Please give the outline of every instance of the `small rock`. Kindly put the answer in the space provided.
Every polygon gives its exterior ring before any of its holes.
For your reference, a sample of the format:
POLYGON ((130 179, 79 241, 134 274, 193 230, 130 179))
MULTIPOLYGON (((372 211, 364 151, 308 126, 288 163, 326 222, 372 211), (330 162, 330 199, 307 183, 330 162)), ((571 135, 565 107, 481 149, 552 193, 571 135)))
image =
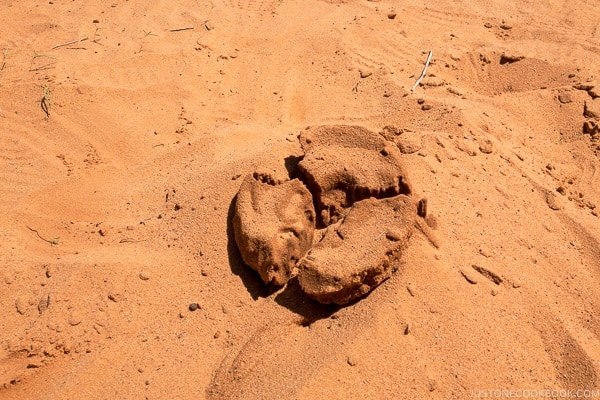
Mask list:
POLYGON ((421 199, 420 199, 417 205, 417 215, 418 215, 422 218, 426 218, 427 216, 427 212, 428 202, 427 198, 423 198, 421 199))
POLYGON ((512 28, 512 26, 506 23, 502 23, 500 26, 501 29, 506 30, 511 30, 512 28))
POLYGON ((360 73, 360 77, 364 79, 372 75, 372 72, 367 70, 360 70, 359 73, 360 73))
POLYGON ((600 126, 597 121, 591 120, 589 120, 584 122, 583 127, 583 133, 585 134, 589 134, 593 136, 599 133, 600 131, 600 126))
POLYGON ((578 83, 573 86, 573 88, 578 90, 589 91, 593 89, 594 89, 595 86, 593 84, 587 83, 578 83))
POLYGON ((493 27, 493 26, 490 22, 486 22, 485 24, 484 22, 484 27, 489 29, 493 27))
POLYGON ((569 93, 565 92, 561 92, 558 96, 558 101, 563 104, 571 103, 572 101, 571 95, 569 93))
POLYGON ((213 334, 214 339, 218 339, 221 335, 221 333, 218 329, 214 334, 214 336, 213 334))
POLYGON ((104 236, 102 237, 106 236, 107 232, 107 230, 105 229, 99 229, 98 232, 101 235, 99 236, 104 236))
POLYGON ((396 12, 392 12, 388 13, 388 19, 391 19, 392 20, 396 18, 397 14, 396 12))
POLYGON ((508 64, 517 62, 523 60, 525 57, 523 55, 519 55, 503 53, 500 58, 500 64, 508 64))
POLYGON ((588 94, 593 98, 591 99, 595 99, 599 97, 600 97, 600 86, 595 86, 595 87, 588 90, 588 94))
POLYGON ((387 232, 386 233, 386 238, 391 241, 399 241, 403 239, 403 237, 401 233, 393 229, 392 229, 387 232))
POLYGON ((357 362, 355 358, 350 356, 347 356, 347 364, 353 367, 357 365, 357 362))
POLYGON ((46 271, 45 273, 47 278, 51 278, 55 273, 56 268, 52 265, 46 265, 46 271))
POLYGON ((436 381, 432 380, 429 380, 428 385, 428 390, 431 392, 433 392, 438 389, 436 388, 438 387, 436 381))
POLYGON ((77 326, 78 325, 82 322, 83 318, 81 314, 80 313, 76 311, 72 311, 69 316, 68 319, 68 321, 69 325, 73 326, 77 326))
POLYGON ((15 305, 16 309, 19 314, 23 315, 27 312, 28 304, 28 300, 23 296, 18 296, 15 300, 15 305))
POLYGON ((50 297, 49 295, 45 295, 41 297, 38 303, 38 310, 40 314, 47 310, 50 304, 50 297))
POLYGON ((188 308, 189 308, 190 311, 193 312, 199 309, 200 307, 198 303, 191 303, 188 308))
POLYGON ((421 108, 424 111, 431 110, 432 108, 432 106, 428 104, 423 104, 421 108))
POLYGON ((562 186, 560 186, 555 190, 559 193, 564 196, 566 195, 566 189, 562 186))
POLYGON ((481 145, 480 143, 479 150, 484 154, 490 154, 493 152, 494 148, 494 147, 493 143, 489 140, 485 140, 481 145))
POLYGON ((109 292, 108 297, 108 299, 116 303, 123 300, 123 296, 121 293, 113 292, 109 292))
POLYGON ((424 104, 425 102, 425 100, 421 98, 420 97, 417 101, 418 104, 424 104))
POLYGON ((142 272, 139 274, 139 278, 144 281, 145 281, 149 280, 149 276, 146 273, 142 272))
POLYGON ((410 334, 412 330, 409 322, 405 322, 404 325, 403 334, 406 335, 410 334))

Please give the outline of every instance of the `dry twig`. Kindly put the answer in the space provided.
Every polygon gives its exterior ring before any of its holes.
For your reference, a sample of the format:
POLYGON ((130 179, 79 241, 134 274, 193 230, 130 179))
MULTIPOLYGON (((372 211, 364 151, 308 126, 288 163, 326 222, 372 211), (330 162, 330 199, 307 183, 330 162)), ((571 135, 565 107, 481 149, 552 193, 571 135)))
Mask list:
POLYGON ((427 69, 431 60, 432 55, 432 51, 429 51, 429 53, 424 67, 422 72, 420 76, 417 80, 413 87, 411 88, 411 92, 413 92, 419 84, 424 77, 427 69))
POLYGON ((175 32, 188 30, 192 30, 195 28, 193 27, 183 27, 179 28, 169 29, 170 32, 175 32))
POLYGON ((50 49, 52 50, 56 49, 60 47, 66 46, 84 41, 88 39, 88 37, 84 37, 84 38, 77 40, 75 40, 68 42, 56 45, 50 49))

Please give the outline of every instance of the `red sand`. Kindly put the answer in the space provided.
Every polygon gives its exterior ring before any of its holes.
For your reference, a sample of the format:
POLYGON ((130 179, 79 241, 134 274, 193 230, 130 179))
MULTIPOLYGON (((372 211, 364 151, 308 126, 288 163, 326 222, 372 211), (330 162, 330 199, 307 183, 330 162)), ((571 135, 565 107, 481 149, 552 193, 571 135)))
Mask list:
POLYGON ((269 0, 62 2, 7 1, 0 6, 0 258, 0 399, 176 398, 181 399, 368 399, 465 398, 489 389, 596 389, 600 387, 600 134, 591 135, 598 121, 600 82, 600 3, 593 1, 508 2, 496 0, 417 2, 350 0, 309 1, 269 0), (232 201, 245 175, 260 167, 282 170, 286 158, 303 154, 297 137, 306 127, 328 124, 360 125, 375 132, 395 128, 417 199, 428 198, 428 214, 437 221, 434 246, 427 236, 416 230, 395 274, 365 298, 346 307, 331 309, 303 298, 297 285, 273 293, 241 260, 231 233, 232 201), (431 49, 433 57, 421 86, 410 92, 431 49))

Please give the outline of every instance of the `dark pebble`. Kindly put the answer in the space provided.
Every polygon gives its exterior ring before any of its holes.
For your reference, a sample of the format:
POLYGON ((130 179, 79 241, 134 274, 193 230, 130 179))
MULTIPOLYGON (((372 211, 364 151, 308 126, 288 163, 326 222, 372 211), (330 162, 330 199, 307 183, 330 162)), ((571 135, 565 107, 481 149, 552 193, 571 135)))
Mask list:
POLYGON ((191 303, 189 306, 189 310, 193 312, 194 311, 195 311, 200 308, 199 304, 197 303, 191 303))

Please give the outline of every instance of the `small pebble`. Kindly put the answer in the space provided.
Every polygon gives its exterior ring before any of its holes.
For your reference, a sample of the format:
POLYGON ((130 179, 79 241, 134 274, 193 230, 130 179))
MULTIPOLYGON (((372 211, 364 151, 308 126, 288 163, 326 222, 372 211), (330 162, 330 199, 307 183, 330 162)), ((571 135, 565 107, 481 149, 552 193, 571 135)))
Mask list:
POLYGON ((411 330, 411 326, 410 323, 406 322, 404 325, 404 329, 403 334, 406 335, 410 334, 411 330))
POLYGON ((349 356, 348 355, 347 360, 348 365, 352 366, 356 366, 357 364, 357 362, 353 357, 349 356))
POLYGON ((485 140, 484 143, 480 144, 479 149, 483 154, 490 154, 493 152, 494 148, 493 143, 489 140, 485 140))
POLYGON ((193 312, 194 311, 195 311, 200 308, 199 304, 197 303, 191 303, 188 308, 189 308, 189 310, 193 312))
POLYGON ((370 71, 362 70, 358 71, 360 72, 360 77, 364 79, 365 78, 366 78, 372 75, 372 72, 370 71))
POLYGON ((82 318, 81 314, 75 311, 69 315, 68 321, 69 325, 74 326, 75 326, 79 325, 82 321, 83 318, 82 318))
POLYGON ((221 332, 220 331, 216 331, 213 336, 215 338, 213 339, 217 339, 221 336, 221 332))
POLYGON ((110 292, 108 295, 108 299, 116 303, 117 302, 123 300, 123 295, 119 293, 114 292, 110 292))
POLYGON ((28 302, 26 298, 22 296, 20 296, 15 299, 15 305, 16 309, 19 314, 23 315, 26 313, 28 306, 28 302))
POLYGON ((390 12, 388 15, 388 19, 391 19, 392 20, 396 18, 397 14, 396 12, 390 12))
POLYGON ((394 230, 389 230, 391 231, 386 232, 386 238, 391 241, 398 241, 402 240, 402 236, 398 231, 394 230))
POLYGON ((144 281, 145 281, 149 280, 149 276, 143 272, 142 272, 139 274, 139 278, 144 281))
POLYGON ((432 108, 432 106, 428 104, 423 104, 421 108, 424 111, 431 110, 432 108))
POLYGON ((40 314, 47 310, 50 304, 50 296, 48 295, 46 295, 41 297, 38 303, 38 310, 40 314))
POLYGON ((558 95, 558 99, 560 103, 564 104, 571 103, 572 101, 572 99, 569 93, 563 92, 558 95))

